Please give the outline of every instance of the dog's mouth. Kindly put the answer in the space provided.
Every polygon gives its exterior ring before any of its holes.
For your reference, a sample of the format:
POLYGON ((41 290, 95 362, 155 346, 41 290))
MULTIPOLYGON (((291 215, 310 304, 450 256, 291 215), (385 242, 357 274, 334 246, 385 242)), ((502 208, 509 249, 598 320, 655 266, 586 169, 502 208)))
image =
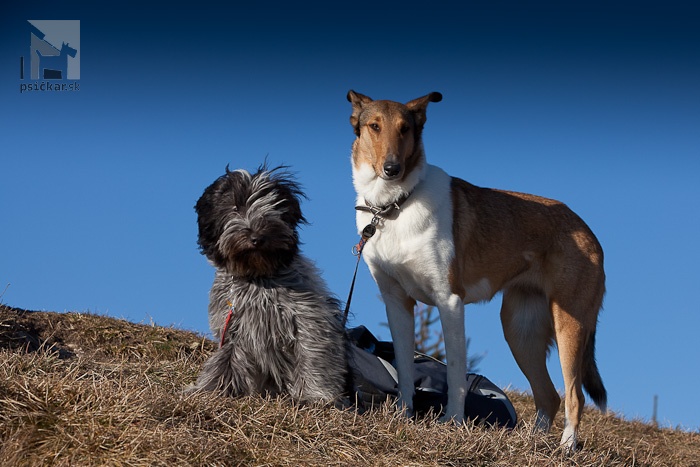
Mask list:
POLYGON ((291 261, 293 254, 288 251, 266 251, 258 249, 249 249, 238 251, 234 256, 229 257, 226 266, 227 271, 231 274, 240 277, 252 278, 269 277, 275 276, 277 272, 291 261))
POLYGON ((228 242, 220 245, 220 251, 224 259, 226 269, 230 274, 240 277, 253 278, 274 276, 282 268, 290 263, 297 251, 295 242, 290 241, 280 238, 273 238, 261 232, 236 236, 228 238, 228 242))
POLYGON ((390 176, 383 173, 379 173, 378 176, 381 179, 388 182, 399 181, 402 179, 401 174, 396 175, 392 175, 390 176))
POLYGON ((253 238, 248 238, 237 243, 235 247, 228 250, 228 255, 242 262, 245 262, 251 258, 262 257, 266 257, 273 258, 278 255, 282 254, 290 249, 287 245, 279 243, 276 244, 263 236, 253 238))

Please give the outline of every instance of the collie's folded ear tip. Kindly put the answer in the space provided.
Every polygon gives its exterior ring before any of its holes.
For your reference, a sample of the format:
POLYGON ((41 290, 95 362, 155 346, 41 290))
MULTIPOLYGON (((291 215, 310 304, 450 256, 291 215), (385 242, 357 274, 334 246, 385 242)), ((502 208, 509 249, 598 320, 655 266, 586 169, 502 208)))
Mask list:
POLYGON ((350 102, 361 101, 365 99, 367 97, 357 92, 352 89, 350 89, 347 94, 347 100, 350 102))
POLYGON ((355 91, 351 89, 347 94, 347 100, 355 105, 358 104, 360 105, 371 102, 373 100, 367 96, 355 91))

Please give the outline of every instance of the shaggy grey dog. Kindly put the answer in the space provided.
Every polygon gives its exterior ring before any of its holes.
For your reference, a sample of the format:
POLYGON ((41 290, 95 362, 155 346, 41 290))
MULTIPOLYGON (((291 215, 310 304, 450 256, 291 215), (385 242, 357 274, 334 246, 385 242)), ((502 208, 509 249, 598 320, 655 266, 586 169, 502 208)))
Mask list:
POLYGON ((256 394, 287 394, 299 402, 337 402, 340 396, 347 395, 351 386, 348 368, 348 343, 345 335, 339 303, 331 294, 313 263, 299 253, 298 224, 306 222, 300 210, 300 198, 305 196, 297 183, 283 167, 270 170, 263 166, 254 174, 242 170, 228 171, 205 190, 195 207, 198 216, 199 244, 202 252, 216 268, 215 279, 210 292, 209 319, 211 330, 221 342, 220 347, 205 364, 192 390, 215 390, 232 396, 256 394))

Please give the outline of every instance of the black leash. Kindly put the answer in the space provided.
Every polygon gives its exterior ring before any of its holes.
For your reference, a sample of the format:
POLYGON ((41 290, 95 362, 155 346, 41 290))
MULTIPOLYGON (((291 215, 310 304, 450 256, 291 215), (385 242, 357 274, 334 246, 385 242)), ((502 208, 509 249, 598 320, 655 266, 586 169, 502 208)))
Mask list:
POLYGON ((355 209, 361 211, 373 213, 373 217, 368 225, 362 229, 360 241, 353 247, 352 252, 357 258, 348 298, 346 302, 342 324, 345 327, 348 317, 357 274, 363 249, 368 240, 376 233, 376 227, 381 219, 390 217, 393 212, 401 210, 401 205, 405 202, 409 195, 402 196, 399 200, 384 207, 376 207, 365 201, 366 206, 356 206, 355 209))
POLYGON ((346 302, 342 324, 343 328, 346 325, 349 313, 352 296, 354 289, 357 274, 361 258, 363 248, 367 241, 373 236, 376 231, 376 224, 379 220, 376 214, 370 223, 363 229, 360 240, 357 245, 353 246, 352 252, 357 258, 348 298, 346 302))

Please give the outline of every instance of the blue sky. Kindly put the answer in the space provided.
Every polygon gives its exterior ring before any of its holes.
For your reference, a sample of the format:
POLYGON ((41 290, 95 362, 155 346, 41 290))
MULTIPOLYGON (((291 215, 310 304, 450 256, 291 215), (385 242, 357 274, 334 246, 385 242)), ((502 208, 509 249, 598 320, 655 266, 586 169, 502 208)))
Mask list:
MULTIPOLYGON (((659 395, 659 420, 666 425, 700 429, 700 409, 689 395, 700 385, 700 306, 694 296, 700 286, 700 215, 700 7, 670 1, 662 3, 569 2, 568 7, 539 1, 526 8, 509 2, 465 2, 459 7, 347 3, 343 8, 310 4, 221 7, 209 2, 163 8, 129 1, 112 10, 79 1, 63 6, 39 2, 0 6, 0 302, 13 306, 49 311, 88 311, 208 333, 206 307, 213 270, 197 250, 194 205, 204 188, 223 172, 226 165, 253 170, 263 162, 291 165, 309 198, 302 207, 311 224, 302 228, 303 252, 317 262, 334 293, 345 300, 355 263, 350 251, 356 239, 349 155, 353 136, 345 94, 351 88, 375 98, 406 101, 435 90, 443 93, 443 102, 430 104, 424 139, 428 160, 473 184, 534 193, 564 201, 589 223, 604 247, 608 289, 597 338, 599 366, 609 393, 610 409, 628 418, 650 419, 654 394, 659 395), (19 93, 19 57, 29 53, 28 19, 80 19, 80 91, 19 93)), ((529 389, 501 336, 498 297, 490 304, 466 307, 470 352, 486 355, 478 369, 499 385, 529 389)), ((388 339, 383 308, 366 266, 362 265, 353 302, 352 325, 363 324, 388 339)), ((550 357, 550 370, 558 388, 562 385, 557 359, 550 357)))

